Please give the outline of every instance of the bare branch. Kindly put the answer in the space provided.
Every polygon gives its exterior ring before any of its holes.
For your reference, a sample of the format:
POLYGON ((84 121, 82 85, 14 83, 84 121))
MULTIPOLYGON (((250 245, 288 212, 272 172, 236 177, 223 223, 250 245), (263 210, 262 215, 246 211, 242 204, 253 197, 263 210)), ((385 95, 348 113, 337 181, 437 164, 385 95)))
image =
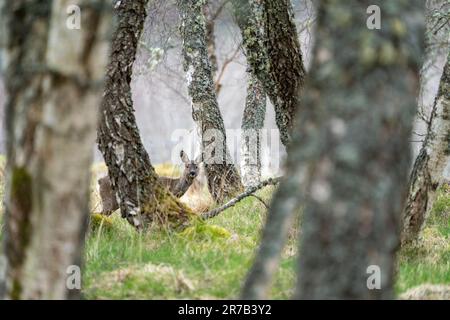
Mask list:
POLYGON ((278 184, 281 180, 281 176, 276 178, 271 178, 267 180, 263 181, 257 185, 248 189, 243 193, 241 194, 229 201, 225 204, 201 215, 201 218, 207 220, 205 219, 210 219, 215 217, 227 209, 235 205, 239 202, 245 198, 249 196, 253 196, 253 193, 268 185, 274 185, 278 184))
POLYGON ((217 95, 219 95, 222 85, 221 86, 221 81, 229 64, 235 60, 241 48, 240 44, 235 50, 231 56, 225 59, 223 63, 220 71, 215 81, 215 90, 217 95))

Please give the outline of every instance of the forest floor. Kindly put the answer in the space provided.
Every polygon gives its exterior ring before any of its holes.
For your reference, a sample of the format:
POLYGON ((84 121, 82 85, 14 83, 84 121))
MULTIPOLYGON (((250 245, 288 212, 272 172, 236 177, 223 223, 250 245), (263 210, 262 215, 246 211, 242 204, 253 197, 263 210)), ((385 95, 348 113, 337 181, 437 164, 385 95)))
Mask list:
MULTIPOLYGON (((154 227, 144 234, 138 234, 117 212, 107 218, 93 214, 85 250, 85 266, 83 270, 82 292, 86 299, 230 299, 237 298, 259 242, 260 234, 267 212, 266 208, 257 198, 250 197, 203 224, 198 224, 184 232, 172 232, 154 227)), ((424 284, 437 284, 450 285, 450 187, 444 187, 440 191, 431 216, 428 220, 418 244, 402 249, 399 254, 396 288, 398 295, 409 289, 424 284)), ((296 281, 296 260, 298 227, 301 222, 297 217, 297 222, 290 233, 288 243, 283 252, 281 265, 274 281, 270 297, 274 299, 286 299, 291 297, 296 281)), ((99 211, 101 207, 98 196, 96 177, 105 170, 104 165, 95 165, 92 186, 92 212, 99 211)), ((210 202, 205 192, 186 200, 191 206, 199 210, 204 210, 210 202)), ((267 187, 257 193, 266 203, 270 202, 274 187, 267 187)), ((159 173, 165 175, 178 174, 167 165, 155 167, 159 173)), ((0 190, 3 195, 3 183, 0 183, 0 190)), ((3 228, 0 214, 0 231, 3 228)))
MULTIPOLYGON (((257 246, 260 232, 267 211, 264 205, 257 198, 250 197, 243 200, 236 206, 225 211, 217 217, 183 232, 169 232, 156 227, 143 234, 136 233, 118 213, 113 214, 110 219, 94 219, 92 225, 86 248, 86 263, 84 277, 84 296, 89 299, 209 299, 237 297, 246 274, 251 264, 254 250, 257 246)), ((273 298, 290 298, 295 280, 295 236, 297 231, 293 230, 288 245, 284 251, 282 265, 277 275, 272 293, 273 298)), ((257 194, 268 203, 274 187, 268 187, 257 194)), ((190 203, 192 207, 205 207, 209 200, 206 195, 195 198, 199 203, 194 204, 190 203)), ((158 173, 168 176, 172 173, 166 166, 156 166, 158 173)), ((95 201, 97 196, 94 188, 94 208, 99 208, 95 201)))
MULTIPOLYGON (((257 198, 249 197, 203 225, 197 225, 186 232, 178 233, 154 228, 145 234, 138 234, 116 213, 109 219, 95 219, 88 237, 86 249, 86 264, 84 272, 84 296, 89 299, 219 299, 237 298, 259 242, 260 234, 267 212, 265 206, 257 198)), ((450 188, 446 187, 441 189, 432 214, 426 225, 418 244, 402 249, 399 254, 396 290, 399 295, 411 288, 424 284, 443 284, 450 285, 450 188)), ((290 233, 288 243, 283 252, 281 266, 275 278, 271 293, 272 299, 287 299, 292 295, 296 280, 296 262, 298 226, 300 222, 299 218, 290 233)), ((274 187, 267 187, 257 193, 265 202, 269 204, 274 187)), ((156 166, 159 174, 170 175, 170 166, 156 166)), ((202 208, 206 204, 190 203, 191 206, 202 208)), ((208 202, 208 200, 199 196, 194 201, 208 202)), ((95 189, 93 199, 97 197, 95 189)))

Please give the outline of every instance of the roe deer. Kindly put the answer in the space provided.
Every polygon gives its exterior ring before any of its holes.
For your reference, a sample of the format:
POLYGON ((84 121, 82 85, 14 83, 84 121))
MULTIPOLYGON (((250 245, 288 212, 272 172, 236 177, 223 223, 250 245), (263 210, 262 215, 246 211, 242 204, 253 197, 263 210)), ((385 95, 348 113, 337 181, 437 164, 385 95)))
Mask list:
MULTIPOLYGON (((195 160, 191 161, 185 152, 182 149, 180 156, 185 166, 182 176, 179 178, 159 177, 160 182, 169 189, 169 191, 179 198, 185 194, 196 178, 199 172, 199 165, 201 161, 201 156, 197 157, 195 160)), ((110 214, 119 208, 116 196, 113 191, 109 177, 106 176, 98 180, 100 197, 102 204, 102 214, 110 214)))

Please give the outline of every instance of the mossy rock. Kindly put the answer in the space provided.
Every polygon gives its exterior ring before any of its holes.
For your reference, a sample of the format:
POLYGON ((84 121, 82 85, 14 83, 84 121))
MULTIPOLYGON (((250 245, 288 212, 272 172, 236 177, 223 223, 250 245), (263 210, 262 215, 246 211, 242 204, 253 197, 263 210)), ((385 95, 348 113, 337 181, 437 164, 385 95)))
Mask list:
POLYGON ((111 230, 113 227, 113 222, 112 218, 99 213, 92 213, 90 217, 90 224, 91 230, 97 230, 101 228, 104 230, 111 230))
POLYGON ((212 240, 227 239, 231 238, 232 234, 226 229, 222 227, 205 223, 200 222, 195 225, 187 228, 180 233, 181 236, 188 239, 200 239, 198 240, 207 239, 212 240))

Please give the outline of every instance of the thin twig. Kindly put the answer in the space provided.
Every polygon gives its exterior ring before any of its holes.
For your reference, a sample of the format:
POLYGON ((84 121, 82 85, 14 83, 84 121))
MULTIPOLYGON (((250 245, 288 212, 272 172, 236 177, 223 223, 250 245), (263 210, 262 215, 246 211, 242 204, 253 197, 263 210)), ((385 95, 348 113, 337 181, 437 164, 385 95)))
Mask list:
POLYGON ((224 1, 223 1, 221 5, 217 9, 213 15, 212 13, 211 20, 215 21, 219 16, 223 10, 224 8, 230 0, 226 0, 224 1))
POLYGON ((208 219, 215 217, 225 210, 235 205, 242 200, 247 197, 253 195, 253 193, 266 186, 270 185, 274 185, 278 184, 281 180, 281 176, 276 178, 271 178, 267 180, 263 181, 257 185, 248 189, 248 190, 234 198, 225 204, 201 215, 201 218, 205 220, 208 219))
POLYGON ((221 86, 221 81, 229 64, 234 61, 240 50, 240 46, 238 46, 230 57, 226 58, 223 63, 220 71, 215 82, 215 90, 217 95, 219 95, 222 85, 221 86))

